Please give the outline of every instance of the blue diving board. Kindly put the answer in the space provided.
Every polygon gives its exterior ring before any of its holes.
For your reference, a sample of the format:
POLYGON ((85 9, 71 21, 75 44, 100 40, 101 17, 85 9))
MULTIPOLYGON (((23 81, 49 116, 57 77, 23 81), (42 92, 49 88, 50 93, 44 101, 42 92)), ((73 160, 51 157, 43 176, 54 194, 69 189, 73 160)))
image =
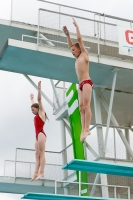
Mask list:
MULTIPOLYGON (((92 197, 78 196, 66 195, 52 194, 48 194, 44 193, 46 194, 39 193, 41 194, 37 193, 28 193, 24 195, 21 199, 30 199, 35 200, 33 199, 38 200, 83 200, 81 199, 86 200, 116 200, 113 198, 108 198, 96 197, 92 197)), ((119 200, 121 199, 116 199, 119 200)))
POLYGON ((133 166, 129 166, 123 165, 106 163, 97 161, 91 161, 81 160, 75 159, 77 160, 73 160, 63 167, 62 169, 67 170, 72 170, 88 172, 97 173, 107 174, 120 176, 124 176, 133 177, 133 166))

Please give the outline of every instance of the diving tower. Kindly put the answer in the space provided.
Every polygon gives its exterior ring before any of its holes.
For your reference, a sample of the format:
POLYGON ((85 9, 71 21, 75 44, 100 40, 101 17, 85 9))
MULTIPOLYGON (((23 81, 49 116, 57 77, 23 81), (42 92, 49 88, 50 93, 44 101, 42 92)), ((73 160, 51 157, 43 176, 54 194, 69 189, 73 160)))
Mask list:
MULTIPOLYGON (((74 64, 75 60, 72 56, 70 51, 67 46, 66 39, 63 34, 61 30, 57 30, 47 27, 42 28, 42 24, 38 27, 34 25, 29 25, 25 23, 5 20, 0 20, 0 38, 1 36, 0 45, 0 57, 2 58, 0 61, 0 69, 17 73, 42 77, 63 81, 69 82, 78 83, 78 81, 75 73, 74 64), (45 38, 41 37, 44 36, 45 38)), ((104 32, 102 28, 99 31, 99 33, 95 30, 97 36, 93 37, 88 35, 86 36, 83 35, 83 39, 86 47, 90 47, 89 51, 90 67, 90 73, 91 77, 94 82, 94 88, 101 88, 106 99, 108 103, 110 98, 112 88, 113 78, 115 70, 118 70, 116 82, 115 87, 115 96, 113 104, 113 112, 117 119, 120 126, 124 125, 128 126, 132 126, 132 113, 130 106, 132 103, 132 96, 133 90, 132 86, 133 82, 132 78, 133 74, 132 70, 133 66, 133 59, 131 56, 119 55, 118 52, 118 43, 116 40, 116 36, 110 40, 110 36, 107 28, 106 39, 101 35, 100 37, 100 32, 104 32), (123 111, 123 103, 127 100, 127 104, 124 110, 124 115, 122 115, 123 111), (117 112, 118 101, 119 99, 119 112, 117 112), (128 99, 126 98, 128 93, 128 99)), ((65 106, 62 110, 66 113, 60 113, 60 108, 57 112, 56 119, 61 119, 62 115, 66 117, 67 113, 65 106)), ((103 124, 106 124, 107 120, 107 116, 106 112, 102 106, 101 108, 103 124)), ((117 35, 116 30, 116 24, 105 23, 105 25, 113 28, 113 35, 117 35)), ((57 15, 57 13, 53 11, 40 9, 39 12, 50 13, 50 15, 57 15)), ((103 23, 99 21, 88 19, 88 23, 92 22, 96 25, 97 22, 102 27, 103 23)), ((92 120, 92 124, 97 123, 93 114, 92 120)), ((72 37, 74 41, 76 41, 76 37, 74 33, 72 33, 72 37)), ((93 102, 91 107, 94 114, 94 107, 93 102)), ((76 20, 81 20, 79 16, 76 20)), ((64 16, 61 12, 60 17, 64 16)), ((65 15, 65 17, 70 17, 69 15, 65 15)), ((82 19, 83 22, 87 19, 82 19)))
MULTIPOLYGON (((117 29, 117 23, 122 22, 129 27, 133 27, 131 20, 123 19, 116 17, 88 11, 84 11, 81 9, 77 9, 77 13, 82 10, 82 16, 76 13, 76 8, 71 8, 75 13, 75 17, 83 31, 83 41, 89 53, 90 65, 90 75, 94 83, 94 86, 91 105, 93 115, 91 123, 93 125, 91 129, 97 133, 97 141, 96 139, 97 149, 88 140, 86 143, 86 147, 89 152, 87 159, 93 158, 92 160, 105 158, 105 161, 113 162, 117 162, 118 158, 116 153, 118 148, 115 131, 117 131, 126 153, 125 158, 121 160, 122 165, 124 162, 128 164, 133 160, 133 152, 130 143, 129 132, 133 131, 132 127, 133 123, 133 110, 131 109, 133 100, 133 57, 118 54, 118 41, 116 27, 117 29), (114 142, 112 146, 114 149, 114 158, 107 158, 109 143, 110 134, 109 128, 114 129, 113 138, 114 142), (86 18, 83 13, 89 13, 90 18, 86 18)), ((0 20, 0 70, 23 74, 32 85, 36 88, 35 84, 28 75, 36 76, 50 79, 54 95, 55 103, 48 99, 44 93, 42 93, 43 97, 47 100, 54 110, 55 119, 60 121, 61 125, 62 139, 62 149, 66 149, 66 129, 70 134, 70 126, 68 118, 68 113, 66 101, 64 95, 66 91, 65 82, 74 83, 78 84, 74 66, 75 60, 68 48, 66 38, 62 31, 62 26, 67 25, 70 29, 71 35, 74 42, 76 41, 76 35, 74 30, 71 25, 72 12, 64 12, 68 7, 66 6, 45 1, 42 1, 42 8, 38 7, 36 19, 36 24, 16 19, 14 14, 15 10, 13 8, 12 11, 11 20, 0 20), (58 83, 62 81, 64 86, 61 88, 63 95, 63 103, 60 103, 60 98, 57 93, 58 91, 58 83), (59 7, 59 11, 47 8, 46 4, 53 5, 59 7), (53 79, 58 81, 55 85, 53 79)), ((107 175, 101 177, 97 174, 93 180, 94 185, 98 184, 100 179, 102 185, 107 185, 111 178, 107 175)), ((66 151, 62 157, 64 166, 68 161, 66 151)), ((109 190, 102 188, 102 196, 109 196, 109 190)), ((64 171, 63 177, 65 178, 69 177, 67 171, 64 171)), ((97 187, 92 187, 91 194, 95 193, 97 187)), ((65 195, 70 191, 63 188, 65 195)), ((10 187, 12 186, 5 183, 5 187, 10 187)), ((17 182, 21 185, 21 179, 17 182)), ((53 192, 53 185, 51 190, 53 192)), ((116 181, 115 184, 119 185, 116 181)), ((9 183, 12 184, 18 184, 16 183, 9 183)), ((118 180, 121 180, 119 176, 118 180)), ((76 181, 76 177, 73 181, 76 181)), ((14 1, 12 7, 14 6, 14 1)), ((21 8, 19 8, 21 13, 21 8)), ((127 185, 129 184, 127 180, 127 185)))

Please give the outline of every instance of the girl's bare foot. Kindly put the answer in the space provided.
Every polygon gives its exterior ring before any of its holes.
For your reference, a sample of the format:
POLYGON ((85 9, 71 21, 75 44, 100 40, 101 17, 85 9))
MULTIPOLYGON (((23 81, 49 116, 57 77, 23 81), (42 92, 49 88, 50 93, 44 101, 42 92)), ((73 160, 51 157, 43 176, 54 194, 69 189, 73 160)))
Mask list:
POLYGON ((40 178, 44 176, 45 175, 40 173, 36 178, 35 180, 39 180, 40 178))
POLYGON ((86 138, 87 136, 91 134, 91 132, 89 131, 85 131, 81 133, 80 140, 82 143, 86 138))
POLYGON ((34 174, 31 180, 31 182, 35 180, 38 175, 39 174, 34 174))

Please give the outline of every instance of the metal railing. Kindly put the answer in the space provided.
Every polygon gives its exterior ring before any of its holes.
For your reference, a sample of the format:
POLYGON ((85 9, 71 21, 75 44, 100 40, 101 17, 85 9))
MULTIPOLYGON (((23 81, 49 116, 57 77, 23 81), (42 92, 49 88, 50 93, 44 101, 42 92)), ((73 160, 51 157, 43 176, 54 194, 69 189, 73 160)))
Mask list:
MULTIPOLYGON (((34 171, 35 163, 33 162, 13 161, 9 160, 5 160, 4 173, 4 177, 14 177, 14 181, 16 181, 16 178, 32 178, 34 171)), ((63 171, 61 170, 62 166, 63 165, 57 164, 51 164, 47 163, 45 166, 45 176, 41 178, 44 180, 63 180, 63 171)))
MULTIPOLYGON (((75 30, 72 24, 72 17, 75 17, 78 21, 81 31, 82 29, 82 34, 85 38, 90 37, 96 41, 90 42, 89 40, 90 38, 84 41, 87 48, 90 48, 90 52, 98 55, 98 59, 100 55, 102 55, 114 57, 118 57, 124 59, 132 60, 132 58, 128 56, 123 56, 118 54, 117 51, 118 51, 116 43, 118 40, 117 36, 117 32, 116 25, 122 25, 127 27, 132 28, 133 20, 117 17, 106 14, 78 8, 61 4, 51 2, 43 0, 22 0, 12 0, 11 7, 11 15, 10 22, 14 21, 19 22, 26 23, 27 25, 38 26, 37 45, 38 49, 38 45, 42 45, 45 43, 49 43, 49 45, 60 47, 67 48, 67 42, 65 37, 62 33, 62 26, 66 24, 75 38, 75 30), (47 35, 46 29, 56 30, 56 34, 53 40, 53 35, 49 33, 47 35), (115 42, 115 46, 107 46, 107 41, 115 42), (39 35, 45 32, 46 40, 39 35), (32 7, 34 11, 32 16, 31 11, 32 7), (24 5, 28 5, 25 7, 24 5), (50 10, 48 10, 50 6, 50 10), (29 15, 30 12, 30 17, 29 15), (97 19, 98 16, 98 21, 97 19)), ((37 40, 33 35, 33 38, 27 37, 31 39, 37 40)))
MULTIPOLYGON (((128 153, 128 152, 126 148, 128 148, 123 142, 119 135, 116 131, 119 130, 124 130, 126 129, 132 132, 133 132, 133 128, 124 126, 118 126, 110 125, 109 128, 110 128, 109 131, 110 133, 108 137, 109 137, 107 143, 107 147, 105 153, 105 158, 113 158, 114 160, 121 159, 127 160, 126 156, 128 153)), ((91 140, 91 136, 89 136, 89 140, 86 141, 93 146, 95 151, 98 152, 98 147, 95 145, 92 144, 98 144, 97 141, 97 137, 95 136, 94 138, 94 134, 96 135, 96 131, 95 130, 100 127, 104 128, 104 127, 108 126, 105 124, 96 124, 90 128, 90 131, 95 131, 95 133, 91 133, 93 134, 93 138, 91 140), (93 140, 93 143, 92 142, 93 140)), ((103 129, 104 138, 105 140, 105 132, 103 129)), ((130 158, 131 160, 131 156, 129 156, 130 158)))
POLYGON ((34 25, 38 27, 38 32, 37 36, 23 36, 23 40, 28 40, 37 44, 37 50, 39 45, 46 45, 63 48, 68 48, 67 41, 65 36, 62 31, 63 25, 68 25, 68 28, 72 34, 73 41, 76 42, 75 28, 72 23, 72 17, 75 17, 78 22, 80 28, 82 33, 85 45, 89 52, 97 55, 99 60, 100 55, 115 57, 126 60, 132 60, 132 58, 128 56, 120 55, 118 53, 118 48, 117 41, 118 43, 117 30, 117 25, 123 25, 127 27, 132 28, 133 20, 121 18, 102 13, 92 11, 73 7, 61 4, 51 2, 43 0, 34 1, 28 0, 12 0, 11 9, 11 17, 10 21, 23 22, 30 26, 30 25, 34 26, 34 25), (34 12, 34 16, 27 17, 31 10, 33 6, 34 12), (53 31, 53 33, 47 32, 49 29, 53 31), (111 46, 106 43, 111 41, 111 46), (26 3, 27 7, 23 6, 24 3, 26 3), (91 39, 93 40, 91 43, 91 39))
MULTIPOLYGON (((44 43, 53 47, 57 47, 51 43, 53 42, 56 43, 65 44, 67 47, 68 43, 54 40, 49 39, 45 38, 47 39, 42 38, 39 40, 46 42, 44 43)), ((24 35, 23 33, 22 37, 22 41, 25 41, 24 38, 28 38, 36 40, 35 42, 32 41, 33 43, 37 43, 38 37, 31 36, 29 35, 24 35)), ((91 48, 86 46, 84 47, 88 50, 91 48)))
MULTIPOLYGON (((6 160, 4 166, 4 176, 11 176, 15 178, 20 177, 31 178, 32 174, 34 173, 35 161, 35 150, 33 149, 16 148, 15 157, 15 161, 12 161, 6 160), (22 170, 20 169, 23 168, 22 170)), ((62 155, 65 151, 67 154, 67 160, 68 162, 73 159, 72 148, 72 143, 67 146, 67 147, 60 151, 59 152, 55 151, 45 151, 46 160, 45 171, 46 172, 45 175, 44 179, 55 180, 63 180, 63 171, 61 170, 62 166, 62 155), (53 175, 52 173, 53 171, 53 175)), ((72 171, 68 171, 68 175, 72 174, 74 172, 72 171)))
POLYGON ((56 43, 56 46, 58 42, 60 45, 61 46, 66 48, 67 42, 64 42, 60 40, 65 40, 65 38, 61 37, 59 42, 59 35, 63 34, 62 33, 62 29, 63 25, 67 25, 69 26, 69 30, 71 34, 75 34, 75 30, 73 26, 72 28, 70 24, 72 16, 73 17, 77 19, 80 27, 80 28, 82 31, 82 35, 84 36, 91 37, 95 37, 97 40, 97 54, 99 57, 100 53, 100 39, 104 41, 109 40, 115 42, 117 42, 117 37, 116 24, 105 22, 100 21, 83 17, 76 16, 59 12, 48 10, 40 8, 38 11, 38 27, 37 44, 39 45, 43 39, 39 36, 42 31, 46 32, 45 31, 45 28, 50 29, 57 31, 57 38, 54 40, 50 40, 54 43, 52 44, 56 43), (109 31, 106 31, 106 39, 105 36, 105 25, 109 27, 110 29, 109 31), (113 28, 115 28, 113 34, 112 33, 113 28), (95 28, 96 26, 97 32, 96 34, 95 28), (110 35, 110 31, 111 29, 111 34, 110 35), (44 30, 42 29, 43 27, 44 29, 44 30), (103 32, 104 34, 101 33, 103 32), (41 28, 41 32, 40 30, 41 28))
MULTIPOLYGON (((120 194, 119 198, 130 199, 130 186, 117 185, 109 184, 107 185, 103 184, 87 183, 81 182, 81 178, 80 177, 79 182, 76 181, 72 182, 74 181, 63 180, 63 172, 61 169, 62 165, 57 165, 47 164, 45 168, 45 178, 41 178, 41 180, 50 180, 55 182, 55 194, 58 194, 58 190, 61 186, 62 190, 63 188, 67 188, 69 190, 69 194, 72 195, 76 195, 80 196, 82 195, 84 191, 82 191, 82 185, 87 185, 89 193, 90 193, 94 185, 95 187, 95 191, 93 194, 93 196, 98 197, 103 197, 102 195, 102 191, 108 189, 109 195, 108 199, 109 198, 118 198, 118 194, 117 190, 122 191, 118 193, 120 194), (61 183, 60 187, 59 185, 58 187, 58 183, 61 183)), ((18 161, 16 162, 17 166, 17 171, 16 175, 15 179, 18 178, 32 178, 32 174, 34 166, 35 163, 29 162, 22 162, 18 161), (25 172, 26 170, 26 174, 25 172)), ((12 173, 10 169, 11 168, 11 164, 13 169, 15 168, 15 161, 6 160, 5 163, 5 172, 4 176, 7 177, 13 177, 15 176, 14 174, 10 174, 12 173)), ((78 173, 81 174, 81 172, 78 173)))
POLYGON ((23 9, 29 9, 28 12, 30 12, 31 8, 33 5, 33 3, 36 7, 37 10, 40 6, 43 8, 47 8, 51 7, 52 10, 55 11, 72 14, 75 13, 73 14, 84 16, 89 16, 89 18, 95 19, 96 16, 99 16, 99 19, 103 17, 103 21, 112 21, 116 20, 118 23, 118 21, 126 23, 132 28, 132 26, 133 20, 122 18, 106 14, 107 13, 102 13, 88 10, 79 8, 66 5, 62 4, 60 4, 43 0, 39 0, 35 1, 27 0, 24 1, 20 0, 14 1, 16 0, 12 0, 11 3, 11 14, 10 21, 17 21, 19 20, 15 19, 15 16, 13 16, 15 11, 18 10, 17 14, 23 13, 24 10, 23 9), (26 8, 22 6, 22 1, 24 5, 25 1, 27 6, 26 8), (29 8, 28 6, 29 4, 29 8))
MULTIPOLYGON (((102 191, 102 187, 104 188, 108 188, 109 191, 109 188, 114 188, 112 193, 112 195, 110 191, 109 196, 110 197, 105 196, 108 198, 110 198, 111 195, 111 198, 117 198, 117 188, 123 188, 127 190, 126 193, 127 191, 127 199, 130 199, 130 187, 126 186, 114 185, 109 185, 99 184, 89 183, 85 183, 80 181, 78 182, 62 181, 55 181, 55 194, 59 194, 57 192, 57 183, 63 183, 64 185, 65 186, 69 184, 76 185, 77 183, 78 187, 78 193, 79 191, 78 195, 81 196, 82 194, 81 185, 94 186, 94 184, 97 188, 97 186, 99 187, 100 185, 102 191), (64 184, 65 183, 67 184, 64 184)), ((121 196, 118 198, 122 198, 122 194, 121 196)), ((100 192, 97 194, 100 196, 99 194, 100 192)), ((103 197, 102 194, 101 196, 103 197)), ((95 194, 94 196, 96 196, 95 194)))
MULTIPOLYGON (((127 153, 125 146, 122 141, 118 134, 113 130, 118 129, 128 129, 133 132, 133 129, 129 127, 119 126, 111 126, 109 127, 113 129, 109 129, 110 132, 107 144, 107 148, 105 154, 105 159, 112 159, 115 161, 119 160, 128 161, 126 157, 127 153)), ((32 169, 34 165, 35 161, 35 150, 31 149, 16 148, 15 161, 12 163, 14 163, 12 167, 10 167, 12 173, 14 174, 15 178, 18 176, 21 166, 19 165, 23 164, 24 170, 27 175, 28 172, 28 178, 32 173, 32 169), (26 171, 27 168, 27 173, 26 171)), ((106 127, 106 125, 102 124, 96 124, 89 129, 92 133, 86 140, 84 144, 85 148, 85 156, 87 160, 92 160, 92 161, 98 158, 99 158, 98 145, 96 130, 96 128, 102 127, 106 127)), ((71 161, 74 157, 73 156, 72 143, 65 148, 61 151, 57 152, 53 151, 45 151, 47 163, 46 166, 56 166, 60 167, 59 171, 61 172, 62 160, 62 155, 65 151, 66 152, 67 158, 67 162, 71 161)), ((6 172, 11 172, 8 168, 9 164, 7 165, 7 160, 5 163, 4 174, 4 176, 6 176, 6 172)), ((74 172, 73 171, 69 171, 69 175, 74 172)), ((45 173, 49 175, 49 172, 45 173)), ((58 175, 56 178, 58 179, 58 175)), ((105 134, 104 137, 105 139, 105 134)))
POLYGON ((106 13, 101 13, 97 12, 84 9, 79 8, 66 5, 62 4, 55 3, 43 0, 38 0, 36 1, 41 1, 41 2, 50 4, 57 5, 58 7, 58 9, 60 12, 62 7, 72 9, 72 11, 76 10, 78 11, 82 11, 87 13, 91 13, 95 20, 95 16, 97 15, 101 17, 104 17, 104 23, 105 21, 105 17, 109 19, 113 19, 126 22, 130 22, 129 23, 132 29, 132 26, 133 20, 131 20, 127 19, 114 16, 105 14, 106 13))
POLYGON ((128 56, 120 55, 118 53, 118 46, 117 25, 112 23, 104 22, 97 20, 76 16, 70 15, 63 13, 39 8, 38 13, 38 32, 36 37, 34 36, 23 35, 22 40, 33 42, 37 44, 37 48, 38 50, 38 46, 46 45, 50 47, 68 49, 68 45, 67 40, 62 30, 63 25, 67 25, 68 23, 69 30, 72 35, 72 38, 73 42, 76 42, 76 36, 74 27, 71 26, 72 22, 71 18, 74 17, 78 20, 79 25, 82 32, 85 48, 90 52, 88 53, 96 54, 99 59, 100 55, 102 55, 110 57, 117 57, 125 60, 128 59, 128 60, 132 60, 132 58, 128 56), (111 42, 112 44, 107 45, 107 42, 111 42), (48 33, 48 30, 52 30, 52 32, 48 33), (60 14, 60 18, 56 17, 60 14), (95 41, 90 41, 93 39, 95 41), (61 25, 58 24, 61 23, 61 25), (106 26, 106 31, 105 29, 106 26))

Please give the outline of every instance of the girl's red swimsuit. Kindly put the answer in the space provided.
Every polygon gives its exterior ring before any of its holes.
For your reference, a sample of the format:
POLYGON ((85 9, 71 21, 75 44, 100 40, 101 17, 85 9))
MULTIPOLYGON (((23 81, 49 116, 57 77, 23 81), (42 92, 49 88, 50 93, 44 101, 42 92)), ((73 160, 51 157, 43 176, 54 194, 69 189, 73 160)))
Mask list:
POLYGON ((46 137, 46 135, 43 129, 44 124, 45 124, 42 120, 38 114, 34 117, 34 123, 36 135, 36 139, 38 140, 38 136, 41 131, 46 137))

